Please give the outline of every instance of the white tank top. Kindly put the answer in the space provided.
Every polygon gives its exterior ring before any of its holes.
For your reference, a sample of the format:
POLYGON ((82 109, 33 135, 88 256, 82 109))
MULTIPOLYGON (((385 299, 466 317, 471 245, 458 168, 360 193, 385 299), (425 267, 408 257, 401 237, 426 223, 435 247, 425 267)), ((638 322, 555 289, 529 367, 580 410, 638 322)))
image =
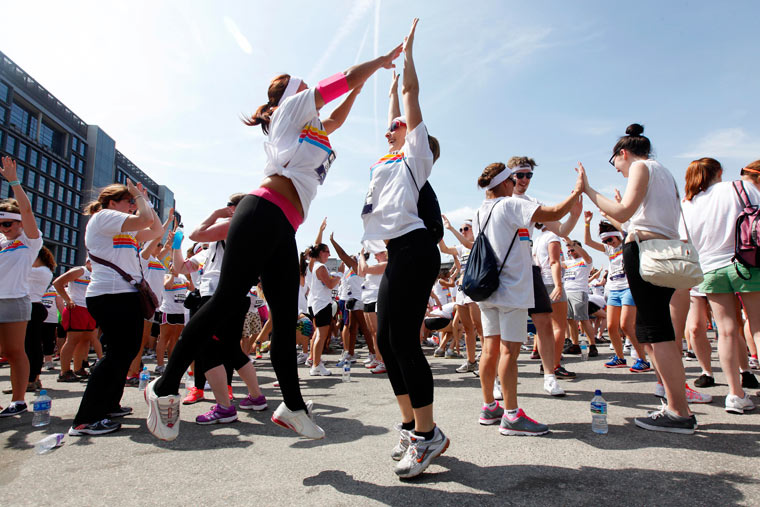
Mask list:
POLYGON ((649 180, 646 193, 643 201, 630 220, 629 231, 647 231, 663 235, 669 239, 679 239, 678 223, 680 219, 680 213, 679 199, 674 178, 664 166, 658 162, 652 159, 644 161, 649 171, 649 180))
POLYGON ((308 300, 309 305, 314 313, 315 314, 327 306, 333 300, 332 295, 332 290, 325 285, 317 276, 317 270, 324 267, 329 277, 329 272, 324 264, 315 261, 311 273, 312 277, 308 300))
POLYGON ((67 290, 72 301, 78 306, 86 307, 86 292, 91 280, 91 272, 84 266, 81 267, 85 272, 76 279, 68 283, 67 290))

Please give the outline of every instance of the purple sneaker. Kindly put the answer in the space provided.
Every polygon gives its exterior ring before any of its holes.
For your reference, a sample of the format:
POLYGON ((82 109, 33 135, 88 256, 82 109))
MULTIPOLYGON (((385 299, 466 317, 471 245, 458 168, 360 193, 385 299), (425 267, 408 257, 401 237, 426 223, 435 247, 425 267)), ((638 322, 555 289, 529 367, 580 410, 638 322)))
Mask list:
POLYGON ((267 400, 263 394, 255 398, 254 398, 249 394, 248 396, 239 402, 239 408, 243 410, 247 410, 262 411, 267 409, 267 400))
POLYGON ((207 412, 196 417, 196 424, 206 425, 220 423, 230 423, 237 420, 237 412, 234 406, 226 408, 218 404, 215 404, 210 411, 207 412))

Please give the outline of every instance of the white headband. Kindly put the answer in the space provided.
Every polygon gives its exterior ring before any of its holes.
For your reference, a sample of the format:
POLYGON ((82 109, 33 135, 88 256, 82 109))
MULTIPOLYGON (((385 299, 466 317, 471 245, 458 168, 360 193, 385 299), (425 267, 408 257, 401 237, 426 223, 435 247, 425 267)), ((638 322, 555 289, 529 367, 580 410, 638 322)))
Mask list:
POLYGON ((500 173, 493 178, 490 183, 486 188, 487 190, 491 190, 503 182, 512 175, 512 171, 509 169, 505 169, 500 173))
POLYGON ((0 219, 9 219, 14 220, 21 221, 22 219, 21 215, 17 213, 4 212, 0 211, 0 219))
POLYGON ((601 233, 600 235, 600 239, 603 240, 612 237, 617 237, 622 240, 623 238, 622 234, 617 231, 613 231, 615 232, 609 232, 601 233))
POLYGON ((525 171, 533 172, 533 167, 529 164, 524 164, 516 167, 512 169, 513 172, 524 171, 525 171))
POLYGON ((278 106, 281 105, 284 100, 289 97, 296 94, 302 82, 302 79, 292 76, 291 76, 285 90, 278 103, 278 106))

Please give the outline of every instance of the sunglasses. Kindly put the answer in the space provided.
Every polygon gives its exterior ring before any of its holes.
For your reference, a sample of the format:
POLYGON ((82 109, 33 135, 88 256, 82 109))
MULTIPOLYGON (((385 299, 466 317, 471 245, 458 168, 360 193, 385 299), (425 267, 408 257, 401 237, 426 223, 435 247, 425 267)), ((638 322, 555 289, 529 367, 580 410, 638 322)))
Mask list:
POLYGON ((4 222, 0 222, 0 226, 7 228, 11 227, 16 222, 14 221, 2 221, 4 222))
POLYGON ((230 201, 228 202, 227 202, 226 206, 229 207, 236 206, 236 204, 230 201))
POLYGON ((529 180, 532 178, 533 174, 532 172, 518 172, 513 174, 517 179, 521 179, 526 178, 529 180))
POLYGON ((463 232, 469 231, 470 230, 469 226, 465 226, 459 229, 460 233, 463 232))
POLYGON ((603 241, 602 239, 602 243, 607 244, 612 244, 613 242, 613 238, 609 237, 611 238, 605 238, 603 241))
POLYGON ((406 126, 406 124, 398 120, 393 120, 388 128, 388 132, 393 132, 395 131, 402 126, 406 126))
POLYGON ((615 167, 614 160, 617 155, 618 155, 620 150, 616 150, 612 155, 609 160, 610 166, 611 164, 614 168, 615 167))

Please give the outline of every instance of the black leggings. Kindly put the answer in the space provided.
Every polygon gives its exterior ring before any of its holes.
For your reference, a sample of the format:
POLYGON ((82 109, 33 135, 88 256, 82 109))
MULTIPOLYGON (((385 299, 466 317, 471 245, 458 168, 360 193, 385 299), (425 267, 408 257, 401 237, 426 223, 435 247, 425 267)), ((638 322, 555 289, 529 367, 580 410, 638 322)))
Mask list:
POLYGON ((419 334, 432 288, 440 268, 440 253, 427 229, 418 229, 388 242, 388 263, 380 283, 377 304, 378 321, 377 340, 395 396, 409 395, 413 408, 421 408, 433 403, 433 375, 420 345, 419 334))
POLYGON ((143 315, 137 291, 128 293, 110 294, 86 298, 87 308, 103 333, 102 341, 107 344, 103 356, 91 370, 91 374, 74 420, 74 425, 94 423, 107 417, 108 413, 118 409, 124 390, 125 380, 131 363, 140 350, 143 330, 143 315))
MULTIPOLYGON (((43 354, 52 356, 55 352, 56 342, 57 323, 50 323, 42 322, 41 327, 43 354)), ((56 310, 49 309, 48 312, 56 310)))
POLYGON ((32 303, 31 319, 27 324, 25 336, 25 351, 29 361, 30 367, 28 381, 33 383, 41 371, 43 363, 42 332, 42 325, 47 316, 47 310, 42 303, 32 303))
MULTIPOLYGON (((206 380, 205 371, 211 368, 206 368, 204 364, 204 360, 202 356, 198 356, 195 360, 194 385, 197 389, 203 390, 205 386, 206 380)), ((234 368, 227 359, 224 363, 227 376, 227 385, 231 385, 232 375, 233 377, 234 368)), ((212 296, 203 296, 195 309, 190 312, 191 313, 190 318, 194 316, 202 306, 210 300, 212 296)))
POLYGON ((298 382, 297 365, 294 357, 296 329, 294 323, 298 313, 299 271, 295 231, 279 207, 259 196, 247 195, 239 203, 233 216, 227 237, 219 284, 213 296, 186 325, 169 361, 165 372, 155 387, 156 394, 162 396, 177 394, 182 376, 192 360, 202 354, 206 371, 229 360, 236 370, 248 364, 249 358, 242 351, 240 344, 245 315, 250 304, 247 293, 259 277, 270 308, 270 317, 273 323, 270 358, 278 380, 285 404, 291 410, 306 410, 298 382))

